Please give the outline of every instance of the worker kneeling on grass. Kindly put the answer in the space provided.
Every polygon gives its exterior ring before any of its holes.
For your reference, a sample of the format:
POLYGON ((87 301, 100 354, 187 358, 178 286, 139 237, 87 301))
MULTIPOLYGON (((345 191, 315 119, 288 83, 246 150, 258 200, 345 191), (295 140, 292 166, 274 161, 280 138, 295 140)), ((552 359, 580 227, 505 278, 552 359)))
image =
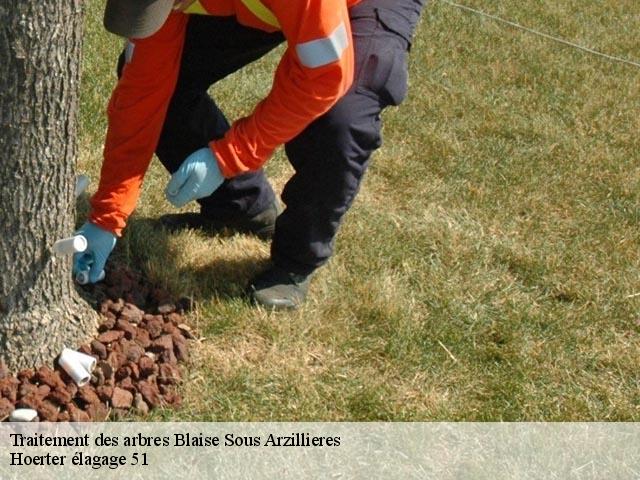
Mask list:
POLYGON ((106 0, 105 25, 108 30, 129 39, 118 63, 119 80, 108 105, 108 126, 99 188, 92 198, 90 218, 79 231, 88 239, 88 251, 75 257, 74 271, 89 271, 90 282, 100 281, 104 265, 136 204, 143 178, 154 152, 171 175, 165 194, 170 203, 179 208, 194 200, 200 204, 200 212, 164 215, 161 222, 170 229, 197 228, 213 231, 226 228, 272 239, 270 268, 251 281, 249 292, 255 303, 274 308, 295 308, 304 301, 312 273, 329 259, 341 219, 351 205, 373 151, 380 147, 380 112, 387 106, 400 104, 407 91, 407 55, 424 0, 106 0), (272 89, 251 114, 230 124, 207 92, 211 85, 255 60, 285 41, 287 46, 275 72, 272 89), (282 191, 283 211, 261 167, 282 143, 295 172, 282 191))

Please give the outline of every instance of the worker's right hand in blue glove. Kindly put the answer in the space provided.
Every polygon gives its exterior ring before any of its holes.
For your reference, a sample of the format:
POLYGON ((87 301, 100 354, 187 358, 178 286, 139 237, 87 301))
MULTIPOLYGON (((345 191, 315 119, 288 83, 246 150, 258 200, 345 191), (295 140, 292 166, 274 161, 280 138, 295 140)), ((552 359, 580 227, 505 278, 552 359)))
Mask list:
POLYGON ((115 246, 116 242, 116 236, 112 233, 90 222, 86 222, 75 234, 84 236, 87 241, 87 249, 83 252, 74 254, 73 261, 73 275, 77 278, 78 274, 88 272, 88 281, 91 283, 96 283, 104 278, 104 268, 108 258, 115 246))
POLYGON ((179 208, 191 201, 206 197, 210 195, 223 183, 224 179, 215 156, 210 148, 201 148, 187 157, 176 172, 172 176, 166 188, 165 193, 166 197, 171 204, 179 208))

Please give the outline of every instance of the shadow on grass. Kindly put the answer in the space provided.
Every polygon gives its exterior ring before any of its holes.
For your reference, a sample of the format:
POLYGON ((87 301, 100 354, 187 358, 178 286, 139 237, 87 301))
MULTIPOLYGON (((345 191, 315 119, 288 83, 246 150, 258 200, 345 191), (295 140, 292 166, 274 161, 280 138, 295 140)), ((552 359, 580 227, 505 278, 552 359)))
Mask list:
MULTIPOLYGON (((187 296, 196 301, 204 301, 216 298, 225 300, 238 299, 248 300, 246 293, 250 281, 255 275, 268 267, 270 261, 261 255, 242 252, 237 256, 217 256, 209 260, 200 258, 197 265, 190 265, 182 260, 181 242, 175 239, 176 234, 171 232, 156 218, 142 218, 133 216, 130 220, 125 234, 116 247, 114 254, 115 259, 142 273, 150 282, 160 285, 177 297, 187 296)), ((211 234, 212 238, 216 237, 225 238, 233 236, 232 232, 223 232, 219 234, 211 234)), ((197 233, 196 229, 190 232, 197 233)))

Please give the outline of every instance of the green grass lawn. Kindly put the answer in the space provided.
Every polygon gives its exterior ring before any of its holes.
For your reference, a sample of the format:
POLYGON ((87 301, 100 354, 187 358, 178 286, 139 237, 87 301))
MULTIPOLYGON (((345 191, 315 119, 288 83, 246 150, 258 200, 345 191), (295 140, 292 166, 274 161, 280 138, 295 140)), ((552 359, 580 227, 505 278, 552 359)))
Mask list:
MULTIPOLYGON (((404 105, 384 113, 384 145, 375 156, 359 197, 345 220, 332 261, 316 276, 307 306, 293 313, 271 313, 252 307, 241 295, 246 283, 268 260, 268 244, 246 236, 210 237, 197 232, 169 234, 156 228, 151 220, 173 209, 162 196, 168 176, 156 160, 149 171, 139 207, 114 255, 176 294, 193 296, 198 306, 188 319, 204 339, 193 347, 193 359, 183 382, 184 405, 180 410, 155 412, 150 418, 186 421, 309 420, 640 420, 640 69, 611 62, 496 23, 436 1, 426 9, 412 49, 410 93, 404 105)), ((563 38, 636 61, 640 60, 640 6, 636 0, 539 0, 534 2, 483 0, 464 0, 470 5, 563 38)), ((91 2, 87 9, 79 168, 98 180, 105 123, 104 108, 115 80, 114 65, 122 43, 101 30, 101 2, 91 2)), ((267 92, 279 51, 215 86, 212 92, 231 120, 244 114, 267 92)), ((281 151, 268 163, 267 172, 278 190, 292 172, 281 151)))

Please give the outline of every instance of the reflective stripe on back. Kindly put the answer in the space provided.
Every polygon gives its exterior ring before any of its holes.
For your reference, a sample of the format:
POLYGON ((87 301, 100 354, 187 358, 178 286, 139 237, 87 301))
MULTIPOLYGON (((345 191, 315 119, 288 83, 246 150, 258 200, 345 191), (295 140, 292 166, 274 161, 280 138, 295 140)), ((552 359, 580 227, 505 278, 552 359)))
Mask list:
POLYGON ((271 10, 270 10, 259 0, 240 0, 244 6, 260 20, 266 24, 279 29, 281 28, 279 23, 276 17, 271 10))
MULTIPOLYGON (((260 0, 240 0, 243 5, 257 18, 264 23, 277 29, 281 29, 279 22, 273 12, 266 7, 260 0)), ((174 8, 174 10, 179 10, 186 14, 197 14, 208 15, 208 13, 199 0, 181 0, 174 8)))
POLYGON ((193 14, 208 15, 208 12, 206 10, 202 5, 199 0, 194 0, 184 8, 179 8, 183 13, 188 14, 193 14))
POLYGON ((316 68, 338 61, 341 57, 343 52, 347 47, 349 43, 347 32, 344 21, 327 37, 302 43, 296 46, 296 51, 301 63, 308 68, 316 68))

